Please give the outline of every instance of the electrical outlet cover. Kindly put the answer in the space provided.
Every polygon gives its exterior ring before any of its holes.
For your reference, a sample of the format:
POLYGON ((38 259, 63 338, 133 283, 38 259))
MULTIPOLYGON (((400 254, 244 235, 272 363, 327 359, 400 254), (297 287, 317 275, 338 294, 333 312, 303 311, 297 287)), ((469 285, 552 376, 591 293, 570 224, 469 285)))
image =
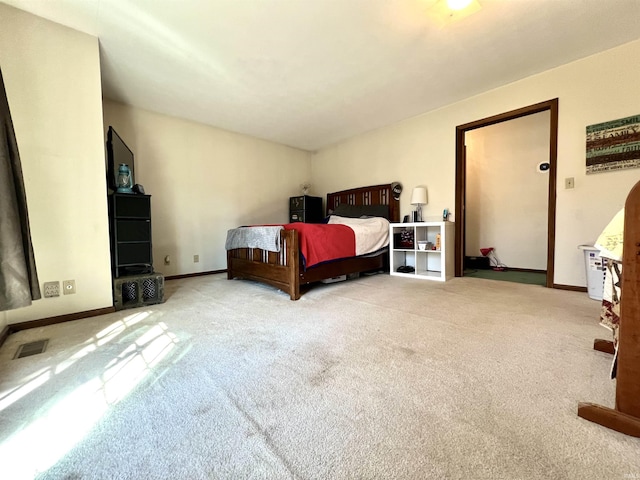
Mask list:
POLYGON ((52 282, 45 282, 43 285, 43 294, 45 298, 57 297, 60 296, 60 281, 54 281, 52 282))
POLYGON ((76 293, 76 289, 75 280, 68 280, 63 282, 63 292, 65 295, 70 294, 74 294, 76 293))

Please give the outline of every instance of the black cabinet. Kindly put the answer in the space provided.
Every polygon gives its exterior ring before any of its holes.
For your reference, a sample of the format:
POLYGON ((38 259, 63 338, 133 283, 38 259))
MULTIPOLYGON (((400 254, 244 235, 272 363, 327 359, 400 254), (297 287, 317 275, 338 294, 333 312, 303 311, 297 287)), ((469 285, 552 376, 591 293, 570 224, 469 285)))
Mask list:
POLYGON ((113 193, 109 198, 109 211, 111 244, 112 266, 113 276, 117 278, 124 275, 136 275, 153 273, 151 230, 151 211, 150 207, 151 195, 113 193))
POLYGON ((302 196, 290 197, 289 220, 290 223, 298 222, 313 223, 321 223, 323 219, 322 204, 322 198, 305 195, 302 196))

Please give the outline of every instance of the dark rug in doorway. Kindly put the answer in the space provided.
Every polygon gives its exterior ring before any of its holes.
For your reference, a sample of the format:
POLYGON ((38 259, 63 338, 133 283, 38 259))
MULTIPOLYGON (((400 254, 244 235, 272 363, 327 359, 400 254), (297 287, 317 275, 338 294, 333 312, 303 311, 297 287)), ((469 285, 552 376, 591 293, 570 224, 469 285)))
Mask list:
POLYGON ((534 272, 526 272, 510 270, 497 271, 490 269, 482 269, 474 270, 468 269, 464 271, 463 276, 468 277, 480 278, 503 281, 538 285, 545 286, 546 284, 546 273, 534 272))

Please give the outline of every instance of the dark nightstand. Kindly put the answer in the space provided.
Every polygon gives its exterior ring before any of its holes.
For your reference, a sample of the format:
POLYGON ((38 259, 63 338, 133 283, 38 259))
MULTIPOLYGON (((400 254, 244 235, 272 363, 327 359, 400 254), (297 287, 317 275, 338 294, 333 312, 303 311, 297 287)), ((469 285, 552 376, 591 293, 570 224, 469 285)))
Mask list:
POLYGON ((301 195, 303 196, 290 197, 290 209, 289 222, 321 223, 323 219, 322 202, 322 197, 314 197, 306 195, 301 195))

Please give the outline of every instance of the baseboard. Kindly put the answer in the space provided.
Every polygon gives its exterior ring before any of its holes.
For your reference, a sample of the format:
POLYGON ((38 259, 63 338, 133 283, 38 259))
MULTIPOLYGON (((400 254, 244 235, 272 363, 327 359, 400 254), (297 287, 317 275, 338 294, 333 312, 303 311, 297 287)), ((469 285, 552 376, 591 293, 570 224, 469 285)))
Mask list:
POLYGON ((583 287, 567 285, 557 284, 553 284, 553 288, 557 289, 573 291, 580 292, 588 292, 588 291, 587 287, 583 287))
POLYGON ((97 316, 115 312, 115 308, 112 306, 98 309, 51 317, 8 325, 9 334, 14 333, 18 331, 46 326, 65 322, 75 320, 97 316))
POLYGON ((216 270, 212 271, 202 272, 187 274, 168 276, 165 277, 165 280, 173 280, 193 277, 209 275, 215 274, 226 273, 228 269, 225 269, 221 270, 216 270))
POLYGON ((10 334, 11 332, 10 326, 8 325, 6 325, 2 330, 0 333, 0 348, 10 334))
POLYGON ((536 273, 547 274, 546 270, 532 269, 521 268, 507 267, 507 270, 510 271, 523 272, 536 273))

